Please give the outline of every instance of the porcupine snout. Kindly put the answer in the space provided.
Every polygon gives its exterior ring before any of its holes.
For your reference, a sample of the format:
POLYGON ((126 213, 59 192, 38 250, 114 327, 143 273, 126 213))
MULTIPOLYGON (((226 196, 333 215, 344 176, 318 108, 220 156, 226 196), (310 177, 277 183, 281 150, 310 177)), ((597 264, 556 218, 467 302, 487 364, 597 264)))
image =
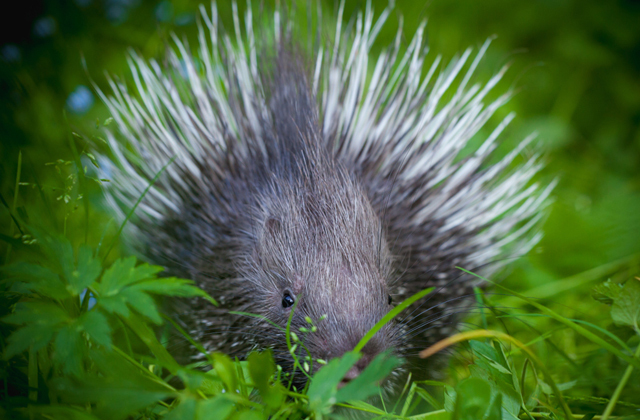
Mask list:
MULTIPOLYGON (((312 361, 319 359, 327 361, 352 350, 364 336, 392 307, 389 288, 392 276, 391 259, 379 218, 355 179, 335 161, 316 154, 311 160, 320 160, 304 170, 305 175, 292 184, 291 179, 280 181, 276 179, 261 199, 262 215, 258 216, 261 226, 251 265, 246 271, 256 285, 268 289, 258 293, 269 297, 263 306, 264 316, 285 329, 292 310, 291 330, 300 338, 297 354, 304 360, 309 350, 312 361), (313 320, 313 331, 308 319, 313 320)), ((393 325, 389 324, 380 330, 362 350, 362 357, 344 378, 343 384, 357 377, 374 357, 395 347, 393 325)), ((262 345, 272 348, 285 366, 292 362, 284 339, 275 329, 264 337, 272 337, 262 345)), ((317 370, 321 365, 313 363, 313 370, 317 370)))

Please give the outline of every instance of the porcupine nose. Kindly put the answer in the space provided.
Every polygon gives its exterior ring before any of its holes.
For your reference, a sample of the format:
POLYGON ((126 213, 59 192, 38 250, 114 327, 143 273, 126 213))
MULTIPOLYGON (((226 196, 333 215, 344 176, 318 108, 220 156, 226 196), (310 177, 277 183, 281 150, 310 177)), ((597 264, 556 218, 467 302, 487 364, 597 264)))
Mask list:
POLYGON ((344 376, 338 385, 338 389, 339 389, 346 385, 351 381, 357 378, 368 365, 373 358, 370 354, 364 354, 351 368, 344 376))
POLYGON ((362 370, 355 366, 353 366, 347 373, 339 383, 338 385, 338 389, 342 388, 344 386, 350 382, 352 380, 358 377, 362 370))

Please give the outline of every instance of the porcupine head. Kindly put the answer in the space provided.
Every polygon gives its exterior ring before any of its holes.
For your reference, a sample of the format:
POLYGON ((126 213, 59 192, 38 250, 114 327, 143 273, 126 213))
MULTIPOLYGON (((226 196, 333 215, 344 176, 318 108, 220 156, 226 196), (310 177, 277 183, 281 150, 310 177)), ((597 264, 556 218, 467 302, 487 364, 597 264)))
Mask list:
MULTIPOLYGON (((428 287, 436 287, 426 300, 415 302, 399 320, 388 323, 363 347, 363 356, 343 380, 354 379, 376 355, 391 350, 408 360, 408 369, 422 377, 430 368, 413 358, 418 351, 451 332, 475 283, 455 267, 461 266, 490 276, 510 257, 523 254, 540 239, 534 230, 552 185, 542 189, 531 180, 541 166, 537 155, 524 153, 531 137, 492 166, 485 165, 512 114, 496 125, 473 152, 460 157, 460 152, 510 96, 509 92, 484 105, 488 93, 500 80, 503 70, 483 84, 473 82, 473 72, 490 43, 486 42, 472 60, 471 48, 440 70, 440 58, 427 61, 422 25, 409 44, 401 48, 401 29, 395 42, 375 59, 369 52, 391 9, 384 9, 376 21, 369 5, 346 30, 342 25, 344 2, 338 12, 334 38, 317 37, 310 49, 299 48, 289 29, 296 24, 278 10, 274 16, 276 35, 262 47, 254 34, 252 9, 247 10, 244 29, 235 18, 235 41, 219 26, 215 7, 210 15, 203 7, 197 53, 176 38, 163 64, 130 55, 134 89, 119 81, 111 81, 112 95, 100 93, 116 123, 107 136, 114 162, 107 166, 112 181, 106 196, 115 212, 123 218, 147 189, 128 227, 128 236, 149 261, 164 265, 171 274, 192 279, 222 303, 220 308, 195 300, 175 309, 182 325, 210 351, 218 350, 240 357, 255 349, 270 348, 285 370, 293 369, 284 331, 288 323, 314 359, 328 360, 350 351, 395 304, 428 287), (232 315, 230 311, 253 313, 259 317, 232 315)), ((198 358, 196 352, 186 347, 179 352, 198 358)))

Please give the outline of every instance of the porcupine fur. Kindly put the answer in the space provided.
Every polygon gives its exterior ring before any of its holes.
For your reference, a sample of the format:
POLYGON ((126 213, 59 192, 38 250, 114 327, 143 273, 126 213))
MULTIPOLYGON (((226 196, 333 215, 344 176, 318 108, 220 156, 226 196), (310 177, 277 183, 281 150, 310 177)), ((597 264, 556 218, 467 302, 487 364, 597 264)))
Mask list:
MULTIPOLYGON (((318 324, 318 331, 304 338, 315 358, 329 359, 349 350, 390 309, 389 296, 396 303, 429 286, 437 289, 379 332, 365 348, 358 370, 381 351, 391 348, 408 360, 408 369, 418 376, 429 376, 428 367, 414 357, 416 352, 452 332, 477 280, 456 269, 458 265, 491 276, 511 257, 525 254, 541 237, 535 230, 541 216, 541 208, 554 185, 542 188, 531 181, 541 165, 536 153, 514 168, 512 162, 534 138, 530 136, 497 163, 485 166, 501 133, 514 116, 510 113, 474 152, 461 158, 460 152, 510 96, 511 91, 484 105, 487 95, 503 76, 504 68, 483 85, 471 83, 472 75, 490 43, 485 42, 474 57, 470 48, 440 71, 438 56, 423 77, 427 51, 424 47, 424 23, 402 53, 400 27, 395 43, 383 51, 371 66, 370 48, 391 10, 387 7, 375 21, 370 6, 355 18, 355 29, 343 30, 343 2, 338 13, 335 36, 330 42, 316 42, 309 52, 292 40, 293 19, 278 9, 274 14, 274 34, 268 43, 255 36, 251 6, 247 10, 243 29, 234 3, 235 41, 220 26, 215 6, 211 15, 203 8, 196 55, 174 35, 175 48, 169 49, 165 64, 130 54, 134 88, 110 79, 112 95, 100 94, 116 123, 107 136, 113 154, 107 199, 122 219, 165 165, 174 158, 149 189, 128 226, 127 236, 147 260, 165 266, 170 274, 193 279, 221 303, 219 308, 200 300, 185 302, 176 312, 185 329, 208 349, 241 356, 256 348, 272 348, 277 360, 286 369, 290 362, 283 333, 260 319, 228 314, 229 310, 257 313, 284 327, 289 313, 282 303, 284 292, 299 300, 291 327, 296 331, 305 324, 304 317, 328 317, 318 324)), ((198 359, 197 352, 185 345, 178 353, 198 359)))

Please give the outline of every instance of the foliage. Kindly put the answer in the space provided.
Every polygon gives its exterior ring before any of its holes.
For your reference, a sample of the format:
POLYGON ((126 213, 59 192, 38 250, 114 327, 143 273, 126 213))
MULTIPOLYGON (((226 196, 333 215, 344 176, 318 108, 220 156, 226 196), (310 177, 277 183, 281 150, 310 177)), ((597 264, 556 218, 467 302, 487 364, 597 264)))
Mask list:
MULTIPOLYGON (((509 334, 477 328, 455 335, 423 352, 424 357, 456 342, 469 340, 463 351, 473 359, 470 363, 459 357, 456 363, 467 372, 458 381, 413 381, 410 374, 401 393, 382 398, 380 385, 401 361, 388 354, 378 355, 356 379, 341 387, 342 378, 360 358, 359 351, 382 325, 433 290, 424 290, 400 304, 369 332, 353 351, 331 360, 313 374, 300 391, 291 385, 295 374, 309 375, 311 359, 301 357, 296 349, 305 345, 287 325, 288 348, 295 361, 293 372, 285 372, 275 363, 270 350, 251 353, 244 362, 220 353, 209 353, 187 336, 205 355, 205 363, 180 366, 159 338, 168 331, 159 297, 207 299, 211 305, 217 302, 189 280, 159 276, 163 268, 138 262, 134 256, 108 259, 111 248, 100 246, 108 240, 117 242, 122 226, 110 235, 104 233, 95 247, 82 240, 72 241, 73 231, 65 229, 67 236, 47 231, 22 218, 30 212, 11 210, 12 223, 23 233, 15 238, 3 237, 11 246, 5 255, 15 261, 1 268, 3 299, 9 311, 1 320, 6 327, 3 342, 5 390, 1 408, 10 417, 100 419, 150 418, 183 419, 231 419, 338 418, 353 410, 384 418, 415 419, 478 419, 573 418, 586 405, 585 416, 604 404, 604 418, 608 418, 616 407, 621 412, 640 409, 639 401, 627 398, 639 387, 634 380, 634 367, 640 366, 640 280, 634 278, 621 285, 610 280, 594 287, 592 305, 609 305, 615 332, 583 320, 574 320, 501 285, 495 286, 592 343, 590 353, 607 357, 624 370, 610 399, 573 394, 582 378, 559 382, 563 376, 553 372, 531 349, 538 343, 548 342, 548 348, 569 358, 563 350, 553 345, 549 334, 541 334, 526 345, 509 334)), ((60 176, 84 185, 86 169, 63 160, 56 171, 60 176)), ((478 289, 478 309, 500 310, 478 289)), ((69 189, 70 201, 59 200, 62 207, 73 201, 82 202, 83 193, 69 189)), ((514 306, 509 317, 537 315, 519 312, 514 306)), ((314 332, 314 321, 308 318, 310 334, 314 332)), ((481 318, 484 325, 491 321, 483 312, 481 318)), ((43 194, 48 190, 36 185, 43 194)))

